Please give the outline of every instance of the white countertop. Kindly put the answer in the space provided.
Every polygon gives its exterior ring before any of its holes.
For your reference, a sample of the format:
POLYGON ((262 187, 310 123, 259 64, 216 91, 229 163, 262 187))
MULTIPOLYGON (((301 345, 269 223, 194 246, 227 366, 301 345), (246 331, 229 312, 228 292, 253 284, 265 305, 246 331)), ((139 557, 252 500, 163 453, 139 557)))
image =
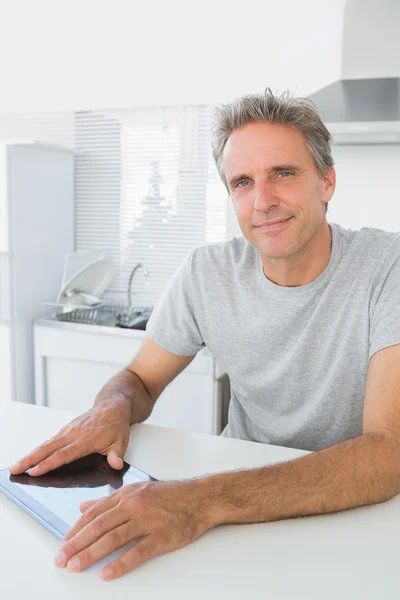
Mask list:
MULTIPOLYGON (((39 318, 34 321, 34 326, 41 327, 45 327, 63 331, 78 332, 86 334, 103 335, 126 338, 135 338, 143 341, 146 335, 146 331, 142 330, 118 327, 114 326, 102 325, 91 323, 85 323, 69 321, 64 321, 51 318, 39 318)), ((222 377, 226 371, 216 362, 215 366, 216 370, 216 378, 222 377)), ((213 356, 207 347, 204 347, 200 352, 206 356, 213 356)))
MULTIPOLYGON (((10 600, 33 596, 41 600, 130 598, 174 600, 223 599, 264 598, 268 599, 345 600, 398 598, 400 593, 400 578, 398 574, 400 535, 400 496, 379 505, 359 508, 335 514, 286 520, 272 523, 220 526, 210 531, 190 545, 168 554, 155 557, 119 579, 107 583, 99 578, 99 567, 95 565, 80 573, 71 573, 54 565, 53 559, 61 542, 0 493, 0 596, 10 600)), ((301 456, 302 451, 140 424, 133 426, 126 461, 160 479, 188 478, 208 473, 260 466, 301 456)), ((0 468, 6 468, 27 452, 56 433, 58 429, 73 418, 75 414, 43 407, 7 403, 0 407, 0 468)))
POLYGON ((144 339, 147 331, 143 330, 133 329, 102 325, 69 321, 64 321, 48 318, 35 319, 34 324, 38 326, 48 327, 62 330, 79 332, 97 334, 103 334, 123 337, 144 339))

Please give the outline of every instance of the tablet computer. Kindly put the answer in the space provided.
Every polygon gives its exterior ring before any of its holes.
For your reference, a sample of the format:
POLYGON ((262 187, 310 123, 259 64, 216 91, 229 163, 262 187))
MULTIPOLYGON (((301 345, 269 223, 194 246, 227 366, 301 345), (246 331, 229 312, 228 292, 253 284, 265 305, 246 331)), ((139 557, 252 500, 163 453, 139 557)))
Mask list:
POLYGON ((157 481, 157 479, 125 462, 121 470, 115 470, 108 464, 106 456, 99 454, 91 454, 39 476, 31 476, 27 473, 15 475, 11 474, 8 469, 0 470, 0 491, 58 538, 62 539, 75 522, 79 519, 82 514, 79 508, 81 502, 100 498, 109 495, 122 486, 131 483, 157 481))

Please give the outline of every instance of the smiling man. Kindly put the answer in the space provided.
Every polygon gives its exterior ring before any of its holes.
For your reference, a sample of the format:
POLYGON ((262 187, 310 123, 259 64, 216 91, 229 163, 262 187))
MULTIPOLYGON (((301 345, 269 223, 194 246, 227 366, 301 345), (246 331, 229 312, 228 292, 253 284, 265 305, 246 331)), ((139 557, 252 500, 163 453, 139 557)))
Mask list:
POLYGON ((335 173, 330 147, 331 137, 311 102, 285 94, 276 97, 268 88, 264 94, 249 95, 217 108, 212 143, 214 159, 230 195, 243 236, 224 242, 202 246, 191 251, 160 299, 147 326, 147 336, 138 355, 129 366, 110 380, 97 397, 93 407, 11 468, 14 474, 32 467, 31 475, 40 475, 64 463, 93 452, 105 453, 111 466, 120 470, 129 439, 129 425, 146 419, 162 391, 189 364, 200 349, 207 346, 225 368, 231 380, 231 396, 228 425, 221 435, 230 437, 314 451, 298 459, 272 466, 213 475, 187 481, 156 482, 127 485, 103 500, 82 504, 83 515, 64 538, 56 564, 80 571, 133 539, 139 543, 101 572, 104 579, 118 577, 154 555, 168 552, 191 542, 211 528, 226 523, 253 523, 336 511, 387 500, 400 491, 400 234, 365 227, 356 232, 326 221, 326 211, 335 189, 335 173))
POLYGON ((231 133, 223 151, 223 169, 240 227, 247 240, 258 250, 268 278, 282 286, 298 286, 309 282, 322 272, 329 261, 331 246, 331 234, 325 216, 325 208, 335 189, 335 172, 332 166, 327 167, 325 176, 321 177, 302 133, 282 124, 251 123, 231 133))

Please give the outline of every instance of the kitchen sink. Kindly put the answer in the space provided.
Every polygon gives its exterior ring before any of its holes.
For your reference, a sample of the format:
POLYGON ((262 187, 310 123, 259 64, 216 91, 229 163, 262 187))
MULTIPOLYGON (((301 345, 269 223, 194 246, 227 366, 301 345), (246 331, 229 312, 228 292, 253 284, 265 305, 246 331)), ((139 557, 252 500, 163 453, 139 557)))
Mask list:
POLYGON ((102 306, 75 309, 65 313, 59 313, 53 316, 54 320, 103 326, 129 328, 132 329, 145 329, 148 320, 154 307, 130 307, 114 305, 100 305, 102 306))

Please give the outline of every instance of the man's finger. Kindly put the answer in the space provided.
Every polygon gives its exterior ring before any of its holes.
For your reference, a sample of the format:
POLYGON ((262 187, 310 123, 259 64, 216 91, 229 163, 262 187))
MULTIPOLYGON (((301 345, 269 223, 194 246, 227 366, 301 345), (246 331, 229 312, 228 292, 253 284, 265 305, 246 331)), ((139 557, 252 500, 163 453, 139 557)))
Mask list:
POLYGON ((123 547, 136 538, 140 537, 137 530, 138 526, 136 522, 130 521, 122 523, 118 526, 111 529, 91 544, 73 556, 67 563, 68 570, 73 571, 80 571, 88 567, 99 560, 107 556, 116 550, 123 547))
POLYGON ((116 450, 112 450, 108 453, 107 458, 108 462, 112 468, 119 470, 123 468, 124 464, 123 465, 123 460, 116 450))
POLYGON ((103 498, 99 498, 95 500, 89 500, 81 502, 79 507, 82 513, 83 512, 84 512, 89 508, 98 502, 98 501, 103 498))
POLYGON ((63 537, 61 548, 62 549, 64 543, 69 541, 94 520, 101 515, 114 508, 118 502, 118 498, 115 498, 114 494, 111 495, 98 500, 92 507, 88 508, 63 537))
POLYGON ((66 440, 63 435, 52 440, 47 441, 39 446, 31 452, 8 468, 12 474, 19 474, 24 472, 33 467, 53 454, 57 450, 66 445, 66 440))
MULTIPOLYGON (((82 527, 79 531, 72 533, 72 537, 68 537, 70 532, 64 537, 58 553, 55 558, 55 562, 57 566, 65 566, 70 559, 78 555, 84 554, 84 562, 87 567, 90 563, 90 559, 92 555, 92 546, 97 544, 99 540, 102 540, 106 534, 116 529, 123 524, 126 524, 126 517, 122 515, 118 507, 109 510, 95 518, 94 520, 82 527)), ((88 513, 84 513, 84 516, 88 513)))
POLYGON ((35 476, 42 475, 50 471, 84 456, 90 453, 85 448, 82 443, 77 442, 73 442, 65 446, 54 450, 52 454, 36 464, 35 468, 29 469, 29 475, 33 475, 35 476))
POLYGON ((154 535, 150 534, 143 537, 133 548, 129 550, 121 557, 105 566, 100 573, 101 578, 107 580, 117 578, 134 569, 150 558, 157 555, 165 553, 171 549, 162 551, 160 544, 154 535))

